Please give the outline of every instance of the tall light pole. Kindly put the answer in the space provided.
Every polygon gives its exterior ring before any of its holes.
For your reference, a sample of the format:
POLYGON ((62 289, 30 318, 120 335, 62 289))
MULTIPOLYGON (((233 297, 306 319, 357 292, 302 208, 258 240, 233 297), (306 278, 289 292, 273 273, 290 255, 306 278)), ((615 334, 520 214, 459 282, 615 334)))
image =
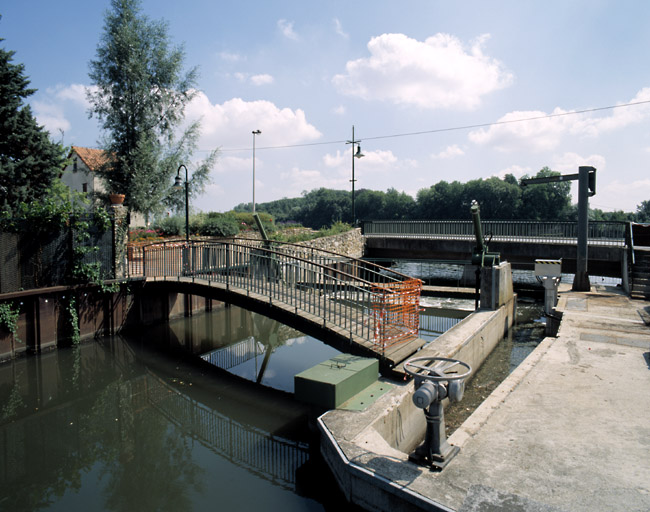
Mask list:
POLYGON ((185 168, 185 180, 184 184, 185 192, 185 224, 186 242, 189 247, 189 203, 188 180, 188 171, 185 165, 181 164, 178 168, 177 172, 177 176, 175 178, 174 189, 181 189, 183 181, 180 175, 181 168, 185 168))
POLYGON ((352 140, 346 141, 346 144, 351 144, 352 164, 352 179, 350 180, 352 184, 352 221, 353 225, 356 225, 355 195, 355 158, 360 158, 364 156, 361 151, 360 140, 355 140, 354 131, 354 124, 352 127, 352 140), (355 143, 357 147, 357 151, 355 153, 355 143))
POLYGON ((260 135, 262 133, 260 129, 252 131, 253 139, 253 176, 252 193, 253 191, 252 200, 253 204, 252 205, 252 212, 255 213, 255 157, 255 147, 256 135, 260 135))

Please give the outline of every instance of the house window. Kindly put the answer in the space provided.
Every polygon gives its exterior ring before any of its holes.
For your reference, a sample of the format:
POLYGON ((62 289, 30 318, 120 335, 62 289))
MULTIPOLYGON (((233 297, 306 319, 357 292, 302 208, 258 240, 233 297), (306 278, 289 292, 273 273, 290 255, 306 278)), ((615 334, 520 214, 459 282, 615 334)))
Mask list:
POLYGON ((73 164, 73 172, 77 172, 78 170, 77 164, 77 160, 75 157, 73 164))
POLYGON ((88 193, 88 185, 87 183, 83 183, 82 186, 82 192, 86 193, 87 191, 88 193))

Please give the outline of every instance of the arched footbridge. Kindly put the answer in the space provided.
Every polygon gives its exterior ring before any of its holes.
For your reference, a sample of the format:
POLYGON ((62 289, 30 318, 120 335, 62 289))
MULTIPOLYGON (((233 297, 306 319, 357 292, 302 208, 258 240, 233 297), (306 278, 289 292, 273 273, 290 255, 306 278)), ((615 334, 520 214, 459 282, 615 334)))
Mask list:
POLYGON ((130 255, 130 276, 145 280, 145 287, 209 297, 265 314, 322 339, 342 350, 363 355, 374 355, 389 369, 416 352, 425 342, 418 337, 421 281, 365 261, 322 250, 293 244, 235 239, 224 241, 200 241, 155 243, 141 247, 138 254, 130 255))

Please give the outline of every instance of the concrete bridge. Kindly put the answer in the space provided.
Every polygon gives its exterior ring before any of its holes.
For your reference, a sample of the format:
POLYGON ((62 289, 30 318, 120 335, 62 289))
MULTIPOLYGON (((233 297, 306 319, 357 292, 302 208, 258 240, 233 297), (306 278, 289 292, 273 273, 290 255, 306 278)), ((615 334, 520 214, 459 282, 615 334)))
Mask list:
MULTIPOLYGON (((370 221, 362 223, 362 232, 366 241, 366 257, 373 258, 427 259, 468 262, 476 244, 472 221, 370 221)), ((568 273, 574 273, 576 268, 577 238, 577 222, 482 221, 483 232, 488 243, 490 252, 500 252, 502 260, 508 260, 514 268, 531 269, 535 259, 562 259, 562 271, 568 273)), ((629 222, 590 222, 588 237, 589 272, 595 275, 620 277, 627 272, 627 257, 629 250, 629 222)))

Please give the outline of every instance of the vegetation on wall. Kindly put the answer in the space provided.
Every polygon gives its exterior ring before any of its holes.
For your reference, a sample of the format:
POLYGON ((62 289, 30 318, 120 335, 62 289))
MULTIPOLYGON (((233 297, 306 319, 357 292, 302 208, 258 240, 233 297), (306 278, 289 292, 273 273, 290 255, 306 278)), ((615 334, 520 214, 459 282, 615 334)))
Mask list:
POLYGON ((18 319, 20 314, 19 309, 10 302, 6 302, 4 303, 0 303, 0 328, 3 328, 12 334, 16 342, 21 343, 21 341, 17 335, 18 319))

